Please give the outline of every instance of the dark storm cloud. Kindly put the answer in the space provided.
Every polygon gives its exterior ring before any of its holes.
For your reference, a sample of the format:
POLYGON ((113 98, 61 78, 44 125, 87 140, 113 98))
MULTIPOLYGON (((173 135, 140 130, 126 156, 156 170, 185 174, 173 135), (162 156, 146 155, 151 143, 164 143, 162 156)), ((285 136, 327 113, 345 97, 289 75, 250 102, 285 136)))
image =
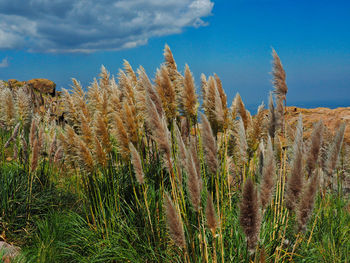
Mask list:
POLYGON ((188 26, 197 27, 206 25, 202 18, 210 15, 214 4, 209 0, 126 0, 104 0, 100 1, 88 0, 32 0, 28 1, 16 0, 2 0, 0 4, 0 49, 24 49, 36 52, 91 52, 99 50, 115 50, 134 47, 145 44, 150 37, 179 33, 183 28, 188 26))

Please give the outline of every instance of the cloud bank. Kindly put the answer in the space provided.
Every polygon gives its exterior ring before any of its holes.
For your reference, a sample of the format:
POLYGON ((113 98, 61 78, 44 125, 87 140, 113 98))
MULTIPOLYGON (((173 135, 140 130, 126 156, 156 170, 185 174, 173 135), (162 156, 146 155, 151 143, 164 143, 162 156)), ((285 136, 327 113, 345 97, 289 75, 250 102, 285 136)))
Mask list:
POLYGON ((135 47, 147 43, 148 39, 153 37, 179 33, 186 27, 198 27, 207 25, 201 18, 209 16, 214 4, 209 0, 78 0, 1 0, 0 5, 0 49, 22 49, 34 52, 92 52, 102 50, 116 50, 135 47))

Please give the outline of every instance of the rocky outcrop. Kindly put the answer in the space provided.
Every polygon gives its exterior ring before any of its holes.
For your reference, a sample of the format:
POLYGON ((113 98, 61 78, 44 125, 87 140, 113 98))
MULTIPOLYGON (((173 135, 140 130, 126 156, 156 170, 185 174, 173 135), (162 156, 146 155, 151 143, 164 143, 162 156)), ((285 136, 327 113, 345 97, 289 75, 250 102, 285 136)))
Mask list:
POLYGON ((56 84, 52 81, 47 79, 32 79, 26 82, 26 84, 34 90, 43 94, 48 94, 52 96, 56 96, 55 95, 56 84))
POLYGON ((304 135, 307 139, 312 132, 313 124, 318 121, 323 120, 324 124, 327 129, 328 133, 333 134, 337 129, 341 123, 346 123, 347 129, 346 127, 344 138, 344 142, 350 145, 350 107, 343 107, 334 109, 324 108, 321 107, 312 109, 307 109, 295 107, 288 107, 285 115, 287 123, 294 127, 298 120, 299 114, 302 113, 304 130, 304 135))
POLYGON ((56 84, 52 81, 47 79, 35 78, 37 79, 33 79, 26 81, 21 81, 14 79, 9 79, 6 84, 9 87, 13 90, 15 90, 20 87, 26 86, 33 90, 34 91, 39 93, 45 95, 55 96, 56 92, 56 84))

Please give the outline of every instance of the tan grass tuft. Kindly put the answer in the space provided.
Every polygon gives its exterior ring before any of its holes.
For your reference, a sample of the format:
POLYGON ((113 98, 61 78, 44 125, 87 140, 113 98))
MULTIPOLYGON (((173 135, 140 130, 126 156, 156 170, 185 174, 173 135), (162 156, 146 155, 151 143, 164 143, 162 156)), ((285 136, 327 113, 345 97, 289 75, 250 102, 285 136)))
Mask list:
POLYGON ((188 117, 193 120, 196 118, 197 114, 197 96, 196 94, 194 80, 191 72, 187 64, 186 63, 185 70, 184 83, 184 87, 182 97, 182 102, 184 110, 188 117))
POLYGON ((257 191, 251 178, 248 178, 245 183, 243 188, 242 199, 240 205, 240 215, 239 220, 247 239, 247 246, 250 251, 254 251, 258 240, 260 228, 261 219, 259 213, 259 205, 257 191))
POLYGON ((315 168, 318 161, 321 146, 323 142, 323 130, 324 126, 322 121, 321 119, 314 127, 311 137, 311 143, 306 162, 308 175, 311 176, 315 168))
POLYGON ((201 134, 203 141, 203 147, 205 151, 205 155, 208 167, 211 173, 215 174, 217 170, 218 166, 217 153, 217 148, 216 141, 213 134, 210 124, 207 118, 204 114, 201 114, 202 123, 201 128, 201 134))
POLYGON ((168 194, 165 194, 164 199, 164 207, 166 215, 168 228, 172 239, 177 246, 183 249, 186 247, 185 235, 184 234, 183 225, 180 214, 178 212, 174 206, 174 205, 168 194))
POLYGON ((157 72, 156 78, 155 83, 156 81, 156 89, 162 102, 162 105, 165 112, 165 116, 166 116, 168 121, 171 121, 176 117, 177 113, 176 94, 174 86, 171 81, 169 75, 167 68, 163 65, 157 72))
POLYGON ((319 176, 317 172, 316 171, 310 179, 309 178, 309 182, 305 187, 305 188, 302 193, 300 203, 298 204, 296 213, 298 225, 298 230, 301 231, 305 231, 307 223, 312 213, 319 183, 319 176))
POLYGON ((213 234, 214 236, 218 225, 214 206, 211 194, 209 192, 207 197, 206 212, 206 216, 208 228, 210 229, 213 234))
POLYGON ((187 159, 186 172, 187 170, 188 179, 187 183, 189 192, 190 194, 190 198, 193 208, 198 212, 200 208, 201 190, 199 176, 195 167, 195 164, 192 157, 191 153, 187 153, 188 158, 187 159))
POLYGON ((328 176, 332 176, 334 169, 336 168, 339 155, 342 146, 345 130, 346 126, 344 122, 339 128, 336 134, 329 152, 327 157, 326 164, 326 171, 328 175, 328 176))
POLYGON ((289 210, 294 211, 297 203, 298 203, 301 191, 302 191, 304 183, 303 164, 303 129, 302 118, 301 114, 300 114, 297 126, 297 134, 295 138, 293 150, 294 156, 292 165, 291 174, 288 179, 287 185, 286 198, 286 205, 289 210))
POLYGON ((144 182, 144 173, 142 167, 141 159, 139 154, 138 152, 132 143, 129 144, 129 145, 131 156, 131 161, 134 167, 136 178, 139 184, 143 184, 144 182))
POLYGON ((275 163, 274 156, 271 139, 269 136, 264 156, 264 160, 262 176, 261 190, 260 195, 262 207, 262 209, 265 209, 269 203, 271 199, 272 194, 274 190, 275 180, 275 163))

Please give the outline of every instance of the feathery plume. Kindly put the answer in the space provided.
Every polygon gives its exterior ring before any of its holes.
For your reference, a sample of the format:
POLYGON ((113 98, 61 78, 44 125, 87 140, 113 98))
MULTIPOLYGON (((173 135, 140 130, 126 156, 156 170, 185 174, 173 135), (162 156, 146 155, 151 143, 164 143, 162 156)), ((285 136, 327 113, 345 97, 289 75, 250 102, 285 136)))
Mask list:
POLYGON ((275 135, 276 128, 277 122, 276 117, 275 110, 272 93, 270 91, 269 101, 269 105, 268 122, 268 131, 271 138, 274 139, 275 135))
POLYGON ((197 173, 193 159, 191 154, 188 151, 187 156, 187 161, 186 170, 188 174, 188 179, 187 183, 189 192, 190 194, 190 198, 193 208, 198 212, 200 208, 201 187, 200 186, 199 175, 198 177, 197 173))
POLYGON ((172 53, 169 46, 166 43, 164 50, 164 52, 165 64, 170 74, 171 78, 172 82, 173 81, 176 79, 177 71, 177 66, 172 53))
POLYGON ((213 202, 212 197, 210 193, 208 193, 207 199, 206 212, 206 216, 208 228, 210 229, 213 235, 215 235, 216 230, 217 226, 218 225, 215 211, 213 202))
POLYGON ((132 105, 129 106, 129 105, 125 100, 123 104, 124 121, 124 125, 128 134, 129 139, 132 143, 137 144, 138 138, 138 130, 137 121, 136 110, 134 106, 132 105))
POLYGON ((186 148, 182 138, 181 135, 181 133, 176 123, 176 121, 173 122, 173 127, 175 128, 175 132, 177 144, 178 150, 178 157, 183 167, 185 167, 186 166, 187 154, 186 148))
POLYGON ((78 143, 79 147, 79 154, 77 159, 81 169, 86 172, 91 173, 89 172, 93 172, 94 168, 94 162, 93 157, 90 151, 86 145, 83 140, 79 139, 78 143))
POLYGON ((339 128, 337 132, 333 141, 333 143, 328 154, 326 164, 326 171, 329 177, 330 176, 332 175, 334 170, 336 167, 340 151, 342 146, 345 130, 346 126, 344 122, 339 128))
POLYGON ((131 156, 131 161, 134 167, 136 178, 139 184, 143 184, 144 182, 144 173, 142 167, 141 159, 139 154, 138 152, 132 143, 129 144, 129 145, 131 156))
MULTIPOLYGON (((107 163, 107 156, 101 144, 96 135, 94 137, 94 146, 95 144, 94 152, 94 156, 97 161, 98 164, 103 167, 106 167, 107 163)), ((129 153, 123 152, 121 153, 124 158, 126 158, 125 156, 129 153)))
POLYGON ((201 135, 203 139, 203 146, 205 151, 205 155, 209 170, 214 174, 216 173, 218 167, 217 152, 217 148, 216 141, 213 135, 213 133, 211 127, 207 118, 204 114, 201 114, 202 123, 201 128, 201 135))
POLYGON ((238 140, 239 158, 242 164, 243 164, 247 162, 247 153, 248 147, 247 143, 245 130, 244 125, 242 118, 240 118, 238 124, 238 140))
POLYGON ((20 125, 20 123, 17 123, 17 124, 14 129, 11 136, 5 144, 4 147, 5 148, 9 147, 10 143, 16 139, 17 138, 20 125))
POLYGON ((29 145, 32 149, 34 141, 36 135, 37 127, 35 119, 33 117, 31 124, 31 126, 29 136, 29 145))
POLYGON ((175 89, 169 77, 168 69, 164 66, 162 66, 157 72, 156 78, 155 83, 156 81, 156 89, 162 102, 162 105, 166 115, 168 122, 176 117, 177 104, 176 106, 176 94, 175 89))
POLYGON ((313 208, 314 206, 315 198, 317 191, 319 183, 318 173, 316 171, 313 176, 309 179, 309 182, 302 193, 300 202, 297 207, 297 214, 296 212, 299 231, 304 231, 306 227, 308 221, 312 213, 313 208))
POLYGON ((30 125, 32 114, 32 103, 31 98, 28 93, 23 89, 25 88, 19 88, 16 93, 16 109, 18 118, 23 124, 26 128, 29 124, 30 125))
POLYGON ((12 93, 10 89, 9 88, 5 88, 1 90, 0 91, 0 120, 4 122, 8 128, 9 127, 12 126, 14 121, 15 121, 15 113, 16 113, 15 109, 15 105, 12 93))
POLYGON ((63 149, 60 145, 55 153, 54 158, 54 162, 57 166, 59 163, 59 161, 60 163, 63 157, 63 149))
POLYGON ((191 72, 187 64, 186 63, 185 70, 184 83, 184 87, 182 97, 182 101, 183 107, 186 113, 190 119, 194 120, 197 114, 197 96, 196 94, 194 80, 191 72))
POLYGON ((264 163, 263 167, 262 180, 260 196, 261 200, 262 208, 264 210, 269 203, 271 199, 272 194, 274 190, 275 180, 275 164, 273 151, 271 139, 272 138, 268 137, 268 140, 265 153, 264 156, 264 163))
POLYGON ((39 155, 40 150, 39 145, 38 139, 36 138, 35 138, 33 143, 32 152, 31 164, 30 167, 31 167, 30 171, 33 172, 35 171, 38 165, 39 155))
POLYGON ((168 229, 170 233, 170 235, 175 244, 179 247, 184 249, 186 245, 185 237, 183 227, 183 225, 180 214, 178 212, 175 208, 173 203, 168 194, 165 194, 164 199, 165 212, 166 214, 168 229))
POLYGON ((114 122, 115 124, 114 133, 117 139, 118 146, 120 147, 120 153, 124 159, 128 159, 129 151, 129 138, 126 130, 125 129, 123 122, 120 117, 119 114, 115 113, 114 116, 114 122))
MULTIPOLYGON (((160 117, 164 115, 164 111, 162 107, 162 103, 158 93, 157 93, 149 79, 143 68, 141 68, 139 78, 141 83, 144 87, 146 92, 146 100, 148 96, 155 106, 160 117)), ((147 114, 147 109, 146 111, 146 116, 147 114)))
POLYGON ((101 65, 101 71, 99 75, 100 79, 100 85, 101 89, 105 89, 108 88, 109 84, 110 76, 110 74, 104 66, 105 65, 101 65))
POLYGON ((147 103, 147 122, 152 132, 152 137, 157 143, 160 150, 164 152, 167 156, 171 156, 171 149, 169 137, 169 131, 166 124, 164 117, 159 116, 155 105, 148 95, 146 99, 147 103))
POLYGON ((131 81, 133 86, 135 87, 137 83, 137 78, 135 73, 133 69, 128 61, 124 59, 124 64, 123 62, 124 68, 124 69, 127 75, 131 81))
POLYGON ((200 85, 202 94, 202 98, 203 104, 202 106, 205 110, 207 107, 206 102, 207 98, 206 98, 208 91, 208 85, 206 77, 202 72, 201 77, 201 83, 200 85))
POLYGON ((297 126, 297 134, 295 138, 293 150, 294 156, 290 177, 288 178, 286 196, 286 205, 289 210, 294 211, 295 207, 298 202, 300 194, 303 188, 304 175, 303 172, 303 132, 302 115, 300 114, 297 126))
POLYGON ((251 178, 248 178, 245 183, 243 189, 242 199, 240 205, 240 218, 239 216, 240 223, 243 229, 247 239, 247 243, 249 251, 254 251, 256 245, 258 240, 260 228, 260 220, 258 198, 257 191, 251 178))
POLYGON ((281 101, 286 101, 286 95, 288 91, 288 89, 286 83, 286 75, 279 57, 274 49, 272 49, 273 63, 273 73, 272 71, 273 77, 273 83, 275 90, 275 94, 283 100, 281 101))
POLYGON ((244 126, 245 131, 248 127, 249 123, 249 118, 247 112, 247 111, 241 97, 239 93, 237 93, 234 99, 234 101, 233 103, 236 107, 236 109, 240 116, 242 120, 244 125, 244 126))
POLYGON ((314 127, 311 137, 311 143, 306 162, 308 175, 311 176, 315 168, 318 161, 320 150, 323 140, 323 123, 321 119, 314 127))

